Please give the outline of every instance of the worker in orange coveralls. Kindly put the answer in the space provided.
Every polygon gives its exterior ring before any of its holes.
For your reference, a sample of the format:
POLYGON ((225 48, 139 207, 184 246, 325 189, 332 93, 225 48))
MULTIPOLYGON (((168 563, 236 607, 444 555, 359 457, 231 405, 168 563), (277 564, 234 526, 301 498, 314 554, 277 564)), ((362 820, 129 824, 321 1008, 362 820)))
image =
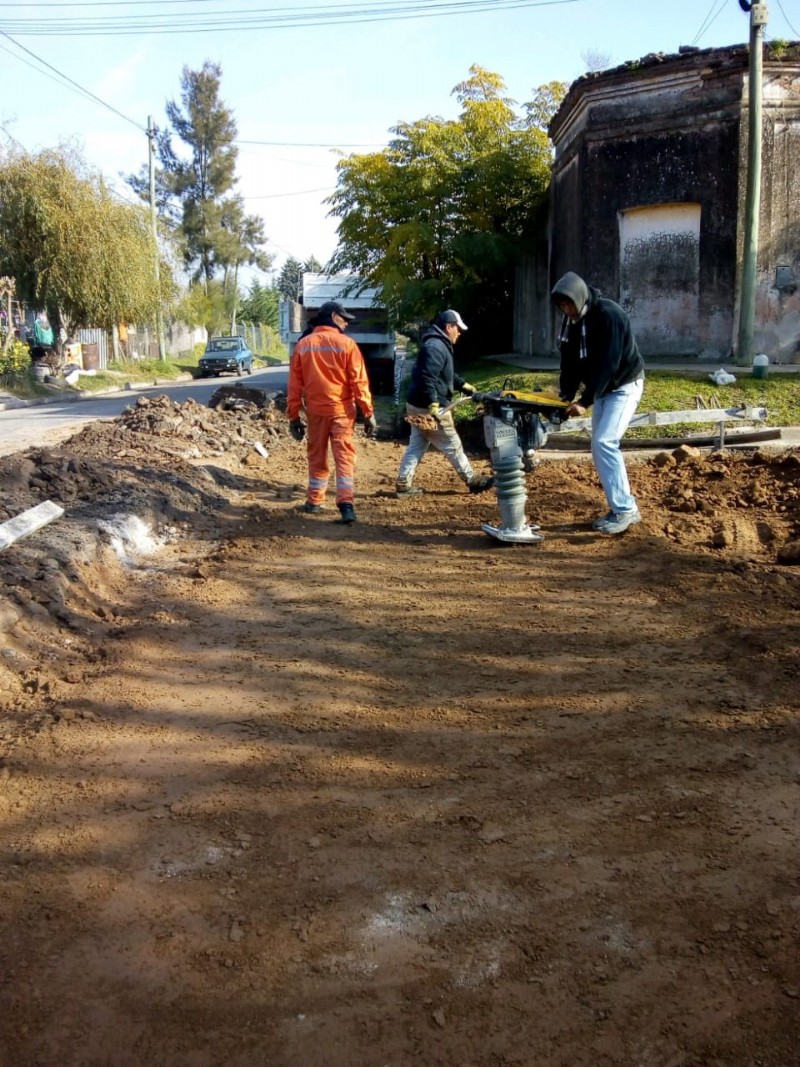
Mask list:
POLYGON ((302 510, 314 515, 322 511, 329 478, 329 446, 333 455, 336 473, 336 500, 343 524, 350 525, 356 521, 354 505, 354 478, 356 451, 353 439, 357 405, 365 419, 365 430, 368 435, 374 434, 377 426, 364 360, 358 345, 345 335, 345 329, 355 318, 338 301, 328 301, 319 309, 313 330, 297 342, 291 357, 286 411, 292 434, 299 442, 306 436, 306 425, 300 417, 301 406, 305 407, 307 423, 307 452, 309 473, 307 500, 302 510))

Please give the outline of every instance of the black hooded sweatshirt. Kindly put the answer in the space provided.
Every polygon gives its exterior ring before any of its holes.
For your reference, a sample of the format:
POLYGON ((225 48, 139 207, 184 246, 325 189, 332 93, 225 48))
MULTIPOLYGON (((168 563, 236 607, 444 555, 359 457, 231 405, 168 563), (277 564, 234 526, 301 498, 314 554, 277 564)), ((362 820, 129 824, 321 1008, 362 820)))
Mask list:
MULTIPOLYGON (((581 383, 584 387, 578 402, 583 407, 591 407, 595 400, 633 381, 644 378, 644 362, 634 337, 628 316, 618 304, 601 296, 599 290, 588 286, 589 300, 584 314, 574 322, 564 315, 560 344, 561 360, 560 393, 563 399, 572 401, 581 383)), ((561 293, 573 299, 572 293, 557 287, 553 291, 554 299, 561 293)))

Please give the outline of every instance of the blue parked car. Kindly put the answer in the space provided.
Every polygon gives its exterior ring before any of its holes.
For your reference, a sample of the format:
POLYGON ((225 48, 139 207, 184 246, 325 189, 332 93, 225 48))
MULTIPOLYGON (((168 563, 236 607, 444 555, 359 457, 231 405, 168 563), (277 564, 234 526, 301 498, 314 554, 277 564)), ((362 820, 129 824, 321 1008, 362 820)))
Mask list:
POLYGON ((236 336, 216 337, 209 339, 204 353, 198 363, 200 377, 218 376, 225 372, 232 372, 239 376, 245 373, 252 374, 254 356, 243 338, 236 336))

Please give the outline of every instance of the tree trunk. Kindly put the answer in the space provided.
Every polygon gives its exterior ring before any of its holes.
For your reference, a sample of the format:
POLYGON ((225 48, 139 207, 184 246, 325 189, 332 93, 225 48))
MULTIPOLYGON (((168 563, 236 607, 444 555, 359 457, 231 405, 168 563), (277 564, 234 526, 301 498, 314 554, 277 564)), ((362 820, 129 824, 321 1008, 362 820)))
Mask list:
POLYGON ((46 309, 48 320, 53 332, 53 347, 46 352, 45 360, 52 369, 54 376, 58 374, 65 363, 64 350, 64 343, 62 339, 62 330, 66 333, 65 320, 59 307, 53 306, 46 309))
POLYGON ((11 342, 14 338, 13 309, 12 289, 9 287, 7 294, 7 330, 3 342, 2 349, 3 353, 7 352, 10 348, 11 342))

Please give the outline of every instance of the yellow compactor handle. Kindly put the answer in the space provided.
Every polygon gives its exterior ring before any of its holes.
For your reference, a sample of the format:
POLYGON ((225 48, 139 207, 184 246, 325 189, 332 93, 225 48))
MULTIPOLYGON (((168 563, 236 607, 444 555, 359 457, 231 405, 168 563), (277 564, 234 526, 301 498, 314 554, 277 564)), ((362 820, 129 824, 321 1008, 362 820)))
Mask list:
POLYGON ((562 400, 558 395, 546 392, 528 392, 504 389, 500 393, 501 398, 506 398, 534 404, 539 404, 543 406, 566 409, 570 406, 570 402, 562 400))

